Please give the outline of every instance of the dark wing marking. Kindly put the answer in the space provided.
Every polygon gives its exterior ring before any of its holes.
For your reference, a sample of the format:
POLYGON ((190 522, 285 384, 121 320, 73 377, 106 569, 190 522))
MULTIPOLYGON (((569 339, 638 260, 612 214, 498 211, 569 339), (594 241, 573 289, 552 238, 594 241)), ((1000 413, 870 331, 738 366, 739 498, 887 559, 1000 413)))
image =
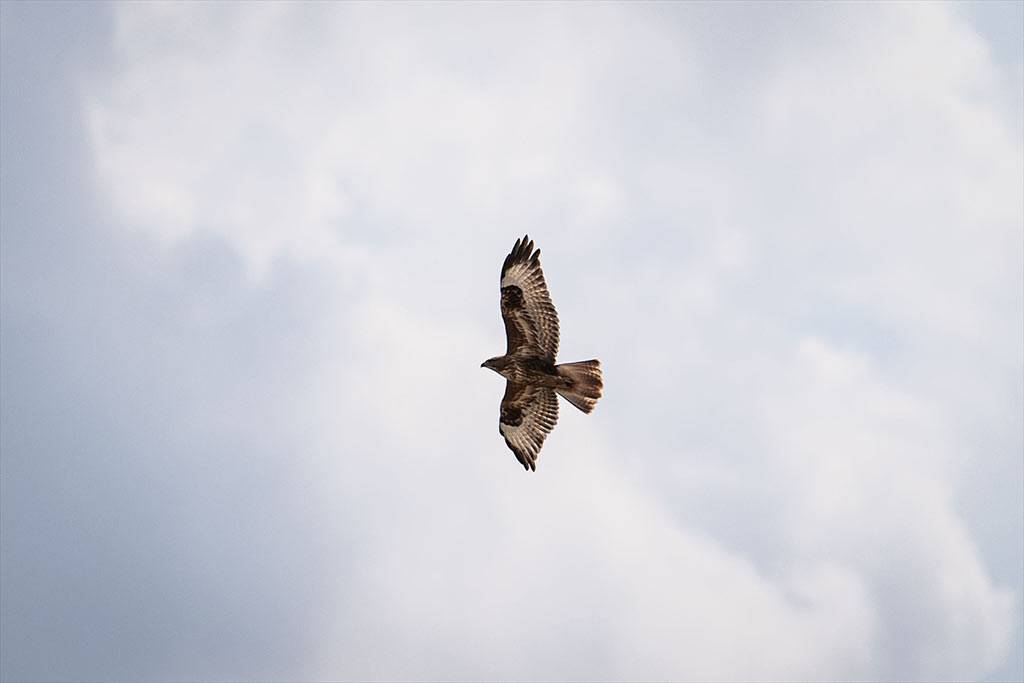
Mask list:
POLYGON ((507 340, 507 346, 506 355, 513 355, 521 351, 539 353, 539 340, 537 328, 533 321, 526 312, 524 306, 525 302, 522 291, 516 284, 501 288, 501 312, 505 328, 507 340))
POLYGON ((559 326, 557 313, 551 301, 539 260, 540 250, 534 250, 534 243, 526 236, 517 242, 504 262, 501 273, 501 309, 507 336, 507 355, 526 352, 540 356, 554 362, 559 346, 559 326))
POLYGON ((518 460, 527 470, 535 470, 538 456, 545 439, 557 422, 558 412, 558 403, 556 395, 551 389, 520 384, 508 381, 505 394, 502 400, 499 424, 499 431, 518 460))

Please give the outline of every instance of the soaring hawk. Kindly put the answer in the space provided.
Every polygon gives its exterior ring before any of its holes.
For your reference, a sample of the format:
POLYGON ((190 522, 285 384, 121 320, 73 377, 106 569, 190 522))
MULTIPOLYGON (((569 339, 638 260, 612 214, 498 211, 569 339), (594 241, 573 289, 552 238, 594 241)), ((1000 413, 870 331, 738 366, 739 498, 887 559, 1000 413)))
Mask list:
POLYGON ((603 385, 600 361, 592 360, 555 365, 559 341, 559 326, 557 314, 549 295, 539 260, 540 250, 534 250, 534 244, 527 236, 518 240, 502 266, 500 282, 501 308, 507 339, 507 354, 489 359, 482 364, 506 378, 507 382, 500 409, 499 432, 524 468, 533 471, 544 440, 556 424, 558 413, 557 393, 585 413, 590 413, 601 396, 603 385))

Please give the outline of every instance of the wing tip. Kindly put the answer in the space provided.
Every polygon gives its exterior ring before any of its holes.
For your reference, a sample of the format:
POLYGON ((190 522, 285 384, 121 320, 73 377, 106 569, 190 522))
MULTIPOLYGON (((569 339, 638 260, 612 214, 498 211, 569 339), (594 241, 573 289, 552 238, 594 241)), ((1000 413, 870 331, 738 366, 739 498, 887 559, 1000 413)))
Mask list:
POLYGON ((528 234, 525 234, 521 241, 516 241, 519 245, 517 261, 531 263, 535 263, 537 259, 537 254, 539 254, 539 249, 535 249, 535 244, 533 240, 531 240, 528 234))
POLYGON ((501 272, 503 278, 509 268, 514 265, 522 263, 531 267, 539 265, 539 261, 540 249, 535 249, 535 245, 527 233, 522 238, 518 238, 509 254, 505 257, 501 272))
POLYGON ((536 471, 536 457, 531 458, 529 453, 516 448, 500 430, 500 425, 499 427, 499 432, 502 436, 507 446, 526 471, 536 471))

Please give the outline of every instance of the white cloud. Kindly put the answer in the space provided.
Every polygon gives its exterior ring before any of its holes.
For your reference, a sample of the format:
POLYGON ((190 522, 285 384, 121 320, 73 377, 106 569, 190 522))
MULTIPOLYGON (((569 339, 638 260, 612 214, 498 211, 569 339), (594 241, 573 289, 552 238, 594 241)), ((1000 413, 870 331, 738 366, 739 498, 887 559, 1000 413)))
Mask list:
POLYGON ((1021 140, 1001 106, 1004 85, 983 44, 943 5, 781 7, 768 18, 789 28, 786 41, 750 42, 730 30, 737 8, 585 6, 208 6, 143 4, 118 6, 114 68, 93 78, 87 100, 99 179, 126 225, 152 231, 168 245, 211 234, 237 249, 258 281, 281 260, 336 268, 336 315, 325 343, 348 350, 300 390, 294 410, 330 473, 316 487, 319 503, 338 513, 356 542, 324 560, 338 566, 334 630, 324 634, 314 667, 297 678, 977 679, 1006 658, 1020 604, 991 578, 956 503, 963 466, 991 454, 965 445, 965 403, 981 426, 1004 420, 1002 405, 1020 387, 1021 140), (565 328, 563 357, 601 355, 608 370, 608 395, 589 419, 566 407, 534 477, 523 478, 495 432, 499 382, 475 367, 503 344, 492 287, 502 251, 526 229, 537 234, 565 328))

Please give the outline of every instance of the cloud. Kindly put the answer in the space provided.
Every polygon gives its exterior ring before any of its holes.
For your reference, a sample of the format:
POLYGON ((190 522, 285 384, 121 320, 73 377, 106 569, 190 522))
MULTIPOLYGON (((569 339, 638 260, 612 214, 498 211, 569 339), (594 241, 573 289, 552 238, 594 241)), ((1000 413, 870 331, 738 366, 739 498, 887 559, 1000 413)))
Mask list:
POLYGON ((1019 635, 1019 522, 980 509, 968 484, 982 469, 996 510, 1019 508, 1020 417, 1006 412, 1021 397, 1021 141, 999 66, 963 18, 945 6, 644 6, 194 5, 148 3, 114 6, 108 56, 81 76, 82 171, 99 190, 83 229, 84 267, 62 250, 46 278, 23 268, 4 283, 5 577, 5 677, 401 679, 976 679, 1004 666, 1019 635), (503 345, 493 289, 500 256, 523 231, 537 237, 564 328, 562 358, 602 357, 608 393, 590 418, 564 407, 535 477, 523 477, 495 432, 499 382, 476 366, 503 345))

